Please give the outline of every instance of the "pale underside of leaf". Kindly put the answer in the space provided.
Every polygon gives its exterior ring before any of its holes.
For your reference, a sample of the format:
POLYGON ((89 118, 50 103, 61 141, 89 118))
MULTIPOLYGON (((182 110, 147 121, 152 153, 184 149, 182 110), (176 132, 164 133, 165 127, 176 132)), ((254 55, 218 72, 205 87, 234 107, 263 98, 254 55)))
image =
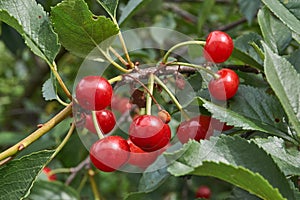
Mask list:
POLYGON ((298 134, 300 134, 300 87, 298 87, 300 83, 300 76, 295 69, 287 60, 272 52, 272 51, 264 42, 263 44, 265 51, 265 60, 264 64, 266 76, 269 83, 274 91, 286 113, 291 123, 295 129, 298 134))
POLYGON ((292 30, 299 34, 300 34, 300 22, 295 15, 288 10, 279 0, 262 0, 262 1, 277 17, 292 30))
MULTIPOLYGON (((213 117, 214 117, 230 125, 237 127, 239 127, 245 130, 253 130, 260 131, 274 135, 284 138, 288 140, 292 140, 292 138, 286 133, 280 130, 271 124, 269 124, 265 122, 260 118, 255 118, 250 116, 246 116, 245 114, 241 112, 237 112, 226 108, 215 104, 205 100, 202 98, 198 98, 203 102, 204 102, 203 106, 211 112, 213 117)), ((251 111, 252 107, 249 111, 250 112, 251 111)), ((243 105, 246 106, 248 105, 243 105)))
POLYGON ((265 199, 275 199, 281 196, 281 194, 288 199, 294 199, 291 191, 292 191, 286 178, 274 161, 264 150, 254 143, 238 137, 224 136, 219 137, 211 137, 210 140, 203 140, 199 142, 191 141, 184 145, 182 149, 174 153, 165 153, 165 158, 169 160, 176 159, 168 168, 168 170, 172 175, 179 176, 193 174, 207 176, 207 175, 217 177, 230 182, 262 197, 271 197, 265 199), (255 154, 255 159, 248 159, 255 154), (257 185, 261 185, 260 189, 256 189, 257 185), (276 196, 272 196, 273 192, 278 194, 276 196), (253 182, 249 181, 253 178, 253 182), (281 193, 278 192, 277 187, 281 193))
POLYGON ((298 150, 294 149, 288 151, 283 140, 279 138, 275 137, 269 137, 267 138, 258 138, 254 139, 254 141, 257 145, 261 147, 268 153, 272 156, 274 160, 280 168, 285 174, 286 176, 291 175, 300 175, 300 153, 298 150))

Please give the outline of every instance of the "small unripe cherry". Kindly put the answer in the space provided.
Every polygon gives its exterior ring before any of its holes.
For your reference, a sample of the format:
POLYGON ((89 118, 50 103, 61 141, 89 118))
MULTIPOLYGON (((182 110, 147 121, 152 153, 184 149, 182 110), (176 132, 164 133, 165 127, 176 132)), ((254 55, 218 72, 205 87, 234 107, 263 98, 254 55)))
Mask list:
POLYGON ((164 123, 168 124, 170 122, 171 118, 170 114, 165 110, 161 110, 158 112, 158 116, 164 123))

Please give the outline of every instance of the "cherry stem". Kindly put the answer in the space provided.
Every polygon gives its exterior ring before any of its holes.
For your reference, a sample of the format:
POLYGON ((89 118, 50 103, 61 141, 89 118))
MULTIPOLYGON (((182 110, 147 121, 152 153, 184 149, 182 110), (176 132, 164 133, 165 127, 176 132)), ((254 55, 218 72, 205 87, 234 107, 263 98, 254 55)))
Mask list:
POLYGON ((180 111, 183 115, 186 120, 189 120, 190 118, 186 112, 184 110, 182 106, 178 101, 176 98, 166 85, 156 76, 154 76, 154 80, 167 92, 169 96, 180 111))
POLYGON ((1 160, 2 161, 7 158, 11 157, 19 152, 23 150, 31 144, 49 131, 66 118, 72 113, 72 103, 71 103, 60 112, 47 122, 44 124, 39 128, 28 136, 13 146, 9 148, 1 153, 0 154, 0 163, 2 164, 1 160))
POLYGON ((90 169, 89 168, 88 173, 90 182, 92 190, 94 195, 94 199, 96 200, 100 200, 101 198, 100 199, 100 194, 98 190, 98 188, 96 182, 94 178, 95 174, 94 170, 90 169))
POLYGON ((162 110, 162 109, 157 101, 149 90, 141 81, 134 77, 128 74, 122 76, 126 76, 132 79, 140 84, 146 91, 151 97, 151 98, 154 102, 156 105, 158 109, 158 110, 162 110))
POLYGON ((149 92, 147 93, 146 104, 146 113, 147 115, 151 115, 152 98, 153 94, 154 84, 154 75, 151 73, 148 80, 148 88, 149 92))
POLYGON ((119 70, 125 73, 128 73, 132 71, 130 70, 125 69, 113 60, 109 54, 104 51, 104 50, 97 46, 99 50, 108 61, 115 67, 119 70))
POLYGON ((71 136, 74 131, 76 126, 75 127, 75 122, 72 122, 71 126, 68 132, 63 140, 56 149, 54 153, 49 160, 49 162, 56 156, 65 145, 71 136))
POLYGON ((108 80, 109 83, 112 84, 115 82, 121 81, 123 78, 123 77, 124 76, 121 75, 117 76, 108 80))
POLYGON ((64 83, 57 70, 57 67, 55 62, 51 63, 53 64, 48 63, 49 66, 52 72, 57 80, 59 84, 63 90, 64 92, 70 100, 72 100, 72 96, 68 89, 64 83))
MULTIPOLYGON (((124 52, 126 58, 131 69, 135 68, 134 67, 134 63, 132 62, 131 61, 130 56, 129 56, 127 48, 123 37, 121 31, 119 31, 118 36, 124 52)), ((120 29, 119 26, 119 25, 115 18, 113 18, 113 21, 115 25, 116 25, 118 29, 120 29)))
POLYGON ((99 139, 103 139, 104 137, 104 136, 99 126, 96 114, 96 111, 92 111, 92 118, 94 126, 96 130, 97 134, 99 138, 99 139))
POLYGON ((57 168, 59 169, 54 169, 49 172, 48 175, 50 176, 55 174, 64 173, 71 173, 71 171, 72 173, 71 168, 57 168))
POLYGON ((210 69, 207 68, 200 65, 190 64, 192 63, 178 62, 173 62, 166 64, 169 66, 174 65, 185 66, 194 68, 199 69, 204 71, 212 76, 213 76, 214 79, 219 79, 220 77, 221 76, 210 69))
POLYGON ((64 106, 68 106, 68 103, 67 103, 60 99, 61 98, 57 95, 59 94, 56 94, 56 99, 60 104, 64 106))
POLYGON ((123 59, 123 58, 113 47, 109 47, 109 49, 122 63, 123 64, 126 66, 129 65, 127 61, 123 59))
POLYGON ((162 63, 165 64, 166 64, 169 56, 174 50, 183 46, 192 45, 201 45, 203 46, 207 43, 204 41, 184 41, 186 42, 182 42, 175 45, 168 50, 164 56, 162 60, 162 63))

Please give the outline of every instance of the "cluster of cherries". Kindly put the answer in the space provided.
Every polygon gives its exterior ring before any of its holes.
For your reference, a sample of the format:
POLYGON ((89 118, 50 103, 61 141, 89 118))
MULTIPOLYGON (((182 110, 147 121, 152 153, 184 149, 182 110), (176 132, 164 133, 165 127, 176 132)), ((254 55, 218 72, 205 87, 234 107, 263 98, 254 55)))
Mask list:
MULTIPOLYGON (((130 125, 128 132, 129 138, 125 138, 115 135, 110 135, 97 140, 90 149, 90 158, 93 164, 99 169, 106 172, 111 172, 119 169, 127 163, 144 169, 156 160, 157 156, 163 152, 170 143, 171 137, 171 132, 170 128, 163 112, 163 115, 140 115, 135 117, 130 125)), ((104 78, 100 76, 85 76, 78 84, 76 88, 76 98, 77 102, 85 111, 85 126, 90 132, 97 133, 100 129, 103 134, 111 132, 115 125, 116 121, 114 114, 109 108, 112 104, 119 106, 120 111, 124 112, 131 107, 130 101, 121 98, 116 100, 113 95, 113 89, 109 82, 104 78)), ((197 141, 210 137, 214 130, 223 131, 233 128, 224 123, 209 116, 200 115, 192 118, 181 123, 178 127, 176 133, 178 140, 182 143, 186 143, 189 139, 193 139, 197 141)), ((228 59, 233 49, 233 43, 231 38, 225 33, 219 31, 215 31, 210 34, 207 39, 204 48, 204 55, 207 60, 217 63, 223 62, 228 59)), ((239 83, 239 79, 236 73, 229 69, 224 68, 217 72, 219 78, 213 79, 209 82, 208 88, 211 95, 218 100, 226 100, 234 96, 237 91, 239 83)))
MULTIPOLYGON (((114 171, 122 166, 126 163, 137 166, 141 168, 145 168, 153 162, 154 162, 161 151, 160 150, 168 144, 171 138, 171 132, 170 127, 157 116, 149 115, 141 115, 134 119, 129 129, 129 138, 125 139, 120 136, 113 135, 105 137, 95 142, 90 149, 90 158, 94 165, 99 169, 106 172, 114 171)), ((129 101, 126 99, 113 96, 113 90, 109 82, 104 78, 100 76, 87 76, 81 79, 76 88, 76 98, 77 102, 85 111, 85 128, 93 133, 97 133, 96 126, 98 126, 102 134, 107 134, 114 128, 116 121, 114 114, 108 107, 113 104, 113 107, 118 109, 120 112, 124 112, 131 107, 129 101), (95 112, 96 116, 96 124, 92 116, 91 112, 95 112)))

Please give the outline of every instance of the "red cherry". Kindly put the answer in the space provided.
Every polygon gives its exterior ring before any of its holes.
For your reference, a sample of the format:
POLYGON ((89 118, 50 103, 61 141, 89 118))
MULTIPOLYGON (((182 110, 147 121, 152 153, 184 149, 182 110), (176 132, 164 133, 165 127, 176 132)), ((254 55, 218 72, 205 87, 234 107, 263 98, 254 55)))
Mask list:
POLYGON ((204 47, 204 57, 209 61, 217 63, 221 63, 227 60, 230 56, 233 50, 234 45, 233 44, 232 38, 227 34, 221 31, 212 31, 208 36, 206 40, 206 43, 204 47))
POLYGON ((51 170, 52 171, 49 167, 45 167, 44 166, 43 171, 46 175, 49 181, 53 181, 57 180, 57 178, 55 174, 50 175, 51 170))
POLYGON ((136 117, 131 124, 129 130, 129 136, 132 142, 139 147, 145 151, 154 151, 158 150, 162 148, 168 144, 171 138, 171 132, 170 127, 166 124, 159 118, 157 116, 147 115, 142 115, 137 117, 136 117))
POLYGON ((129 164, 140 167, 140 168, 145 169, 157 159, 158 153, 156 152, 146 152, 137 146, 129 139, 127 141, 129 145, 130 149, 130 157, 128 161, 129 164))
POLYGON ((121 97, 120 97, 116 95, 115 95, 112 97, 111 108, 114 110, 118 111, 123 114, 124 113, 129 110, 131 109, 132 105, 130 102, 129 98, 121 97))
POLYGON ((76 98, 80 106, 84 108, 84 109, 91 110, 101 110, 105 108, 109 105, 110 105, 113 92, 112 87, 108 81, 104 78, 100 76, 87 76, 80 80, 80 81, 76 87, 76 98))
POLYGON ((211 196, 211 191, 209 187, 202 185, 204 186, 201 186, 197 189, 196 194, 196 198, 200 198, 209 199, 211 196))
MULTIPOLYGON (((103 134, 106 134, 110 132, 114 127, 116 123, 116 120, 114 115, 112 111, 108 110, 99 110, 101 111, 96 111, 96 116, 98 124, 103 134)), ((85 127, 91 132, 93 133, 97 133, 93 122, 92 115, 88 115, 90 114, 86 115, 85 123, 85 127)))
POLYGON ((177 129, 177 136, 180 142, 183 144, 187 142, 191 139, 193 139, 197 141, 210 137, 212 134, 212 130, 209 128, 210 124, 211 117, 209 116, 202 115, 190 119, 190 120, 182 122, 177 129))
POLYGON ((233 97, 236 93, 238 89, 239 83, 239 78, 237 74, 232 70, 230 69, 224 68, 220 70, 216 73, 221 76, 217 79, 213 79, 209 82, 208 87, 210 93, 215 99, 220 100, 227 100, 233 97))
POLYGON ((221 122, 221 121, 215 118, 211 118, 211 124, 213 129, 220 131, 226 131, 231 129, 235 126, 230 126, 225 123, 226 122, 221 122))
POLYGON ((106 172, 110 172, 114 171, 118 169, 125 164, 126 164, 129 158, 130 152, 130 148, 126 140, 119 136, 109 136, 99 140, 93 144, 90 150, 90 158, 93 164, 100 170, 106 172))

